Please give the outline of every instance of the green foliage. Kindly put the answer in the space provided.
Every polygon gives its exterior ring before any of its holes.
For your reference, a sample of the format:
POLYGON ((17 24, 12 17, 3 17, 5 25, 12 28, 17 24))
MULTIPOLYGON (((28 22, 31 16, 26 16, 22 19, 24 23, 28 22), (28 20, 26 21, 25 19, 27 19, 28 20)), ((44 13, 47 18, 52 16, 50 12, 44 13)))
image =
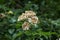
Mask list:
POLYGON ((3 40, 43 40, 41 39, 45 40, 49 40, 52 39, 50 40, 55 40, 60 37, 60 0, 29 0, 31 1, 27 0, 22 0, 24 1, 20 0, 0 0, 0 39, 3 40), (19 22, 17 20, 19 15, 20 15, 27 10, 31 10, 35 12, 36 12, 37 15, 39 19, 40 24, 39 22, 38 27, 39 28, 34 28, 34 25, 30 30, 24 31, 22 28, 23 21, 19 22), (13 14, 9 14, 6 12, 11 11, 13 12, 13 14), (1 14, 5 14, 6 16, 7 17, 2 17, 1 14), (55 38, 55 37, 56 37, 57 38, 55 38), (54 39, 53 39, 53 38, 54 38, 54 39))

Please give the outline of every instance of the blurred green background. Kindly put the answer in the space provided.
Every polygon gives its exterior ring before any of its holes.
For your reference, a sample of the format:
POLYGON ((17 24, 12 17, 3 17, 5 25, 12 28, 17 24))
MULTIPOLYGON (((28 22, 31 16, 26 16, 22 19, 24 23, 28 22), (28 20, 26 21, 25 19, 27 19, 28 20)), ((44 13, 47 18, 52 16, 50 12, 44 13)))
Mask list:
POLYGON ((60 0, 0 0, 0 36, 0 40, 55 40, 60 38, 60 0), (23 22, 17 22, 18 16, 22 14, 22 13, 26 11, 27 10, 31 10, 35 12, 36 12, 36 14, 38 17, 40 21, 39 25, 38 23, 38 28, 32 28, 32 29, 27 31, 23 31, 21 27, 23 22), (11 11, 13 12, 13 14, 9 14, 6 12, 11 11), (2 16, 1 14, 5 14, 6 16, 7 17, 2 16))

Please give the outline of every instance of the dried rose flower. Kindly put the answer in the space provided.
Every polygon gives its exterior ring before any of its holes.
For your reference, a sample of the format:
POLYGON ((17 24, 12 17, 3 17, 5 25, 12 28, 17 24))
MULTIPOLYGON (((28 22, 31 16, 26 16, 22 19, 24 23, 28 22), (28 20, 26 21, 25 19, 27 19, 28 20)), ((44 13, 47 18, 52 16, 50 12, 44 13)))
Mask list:
POLYGON ((36 16, 32 16, 34 17, 28 18, 28 22, 32 23, 33 24, 37 24, 38 22, 38 17, 36 16))
POLYGON ((27 19, 27 15, 26 17, 24 13, 22 13, 22 15, 18 17, 18 21, 20 21, 26 19, 27 19))
POLYGON ((28 22, 24 22, 22 25, 22 29, 25 30, 29 30, 30 26, 28 22))
POLYGON ((26 16, 31 17, 32 16, 36 16, 36 13, 32 11, 25 11, 26 16))
POLYGON ((2 18, 6 17, 6 15, 2 13, 0 14, 0 18, 2 18))
POLYGON ((18 21, 20 21, 28 18, 36 15, 36 13, 32 11, 25 11, 25 13, 21 13, 23 14, 18 17, 18 21))
POLYGON ((25 13, 21 13, 23 14, 18 17, 18 21, 20 21, 26 19, 27 19, 27 22, 24 22, 22 25, 22 29, 25 30, 29 30, 30 26, 30 24, 33 24, 36 28, 37 26, 37 24, 39 20, 38 21, 38 17, 37 17, 35 12, 31 11, 25 11, 25 13))

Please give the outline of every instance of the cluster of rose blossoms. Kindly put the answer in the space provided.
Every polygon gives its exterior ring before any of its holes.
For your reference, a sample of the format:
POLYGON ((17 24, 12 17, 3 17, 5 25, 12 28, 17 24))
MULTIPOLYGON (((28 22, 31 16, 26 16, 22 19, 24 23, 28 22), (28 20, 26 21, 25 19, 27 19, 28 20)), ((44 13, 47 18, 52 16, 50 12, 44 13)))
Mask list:
POLYGON ((21 13, 23 14, 18 17, 18 21, 19 21, 27 19, 27 21, 25 21, 22 25, 22 29, 25 30, 29 30, 30 28, 30 24, 37 26, 36 25, 38 22, 39 21, 37 15, 36 17, 36 13, 32 11, 25 11, 25 13, 21 13))

